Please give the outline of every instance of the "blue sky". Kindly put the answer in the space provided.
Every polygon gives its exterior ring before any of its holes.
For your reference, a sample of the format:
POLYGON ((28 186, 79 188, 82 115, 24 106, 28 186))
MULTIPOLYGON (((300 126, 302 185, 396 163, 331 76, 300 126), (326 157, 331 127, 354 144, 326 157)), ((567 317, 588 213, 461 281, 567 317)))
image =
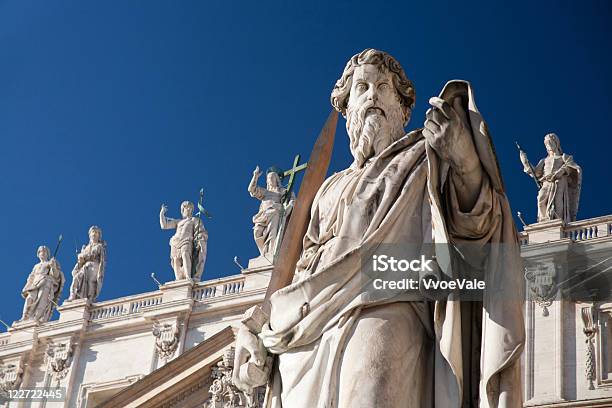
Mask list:
MULTIPOLYGON (((0 319, 10 322, 19 318, 23 302, 19 293, 36 259, 36 247, 43 243, 53 248, 60 232, 65 238, 58 257, 68 277, 75 261, 75 246, 85 243, 89 225, 101 225, 108 248, 108 265, 101 300, 157 289, 149 275, 154 271, 162 282, 174 278, 168 261, 170 232, 159 230, 158 217, 161 202, 169 205, 169 215, 178 216, 181 200, 196 200, 200 186, 207 192, 205 205, 214 218, 205 222, 210 235, 205 280, 239 272, 232 260, 237 255, 244 264, 258 253, 251 235, 251 219, 259 204, 245 191, 255 165, 288 167, 296 153, 307 156, 330 109, 329 93, 349 57, 369 46, 394 54, 416 85, 417 103, 409 129, 421 127, 429 96, 437 95, 447 80, 457 78, 472 81, 477 101, 492 133, 513 210, 522 211, 529 222, 535 221, 535 185, 522 171, 513 142, 518 139, 534 162, 545 154, 542 142, 545 132, 558 132, 564 149, 584 168, 584 186, 579 219, 610 213, 609 148, 612 83, 610 33, 611 3, 607 1, 469 2, 332 2, 86 1, 33 2, 0 0, 0 190, 2 282, 0 289, 0 319)), ((331 170, 342 169, 351 162, 343 120, 340 122, 331 170)))

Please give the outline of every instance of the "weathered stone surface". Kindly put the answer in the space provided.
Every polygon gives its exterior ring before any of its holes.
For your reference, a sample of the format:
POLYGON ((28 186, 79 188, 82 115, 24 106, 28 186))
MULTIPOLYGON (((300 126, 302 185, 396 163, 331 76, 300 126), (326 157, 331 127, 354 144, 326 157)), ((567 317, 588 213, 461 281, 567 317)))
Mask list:
POLYGON ((181 205, 181 219, 174 219, 166 217, 167 205, 162 205, 160 212, 160 225, 162 229, 177 229, 170 241, 171 252, 170 254, 171 264, 174 271, 176 280, 191 279, 197 282, 201 279, 206 259, 208 234, 200 217, 193 217, 194 206, 192 202, 188 201, 184 201, 181 205))
POLYGON ((68 300, 71 301, 78 299, 88 299, 93 302, 96 300, 101 290, 105 274, 106 260, 106 242, 102 240, 102 230, 97 226, 92 226, 89 230, 89 243, 83 246, 77 257, 77 262, 74 267, 72 273, 73 279, 68 300))
POLYGON ((520 151, 520 159, 524 167, 524 172, 536 180, 539 187, 537 202, 538 202, 538 223, 553 220, 561 220, 565 222, 575 221, 578 210, 582 179, 582 169, 574 161, 571 155, 563 153, 558 136, 553 133, 545 135, 544 142, 547 152, 547 157, 539 161, 535 167, 530 163, 525 152, 520 151))

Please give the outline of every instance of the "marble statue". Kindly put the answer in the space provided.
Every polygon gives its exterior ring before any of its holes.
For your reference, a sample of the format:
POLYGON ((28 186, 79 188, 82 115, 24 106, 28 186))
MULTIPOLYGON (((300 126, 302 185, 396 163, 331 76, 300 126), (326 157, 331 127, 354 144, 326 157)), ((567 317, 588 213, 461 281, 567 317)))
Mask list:
POLYGON ((415 88, 396 59, 386 53, 368 48, 350 59, 332 92, 331 105, 345 116, 353 162, 348 168, 331 175, 320 188, 310 211, 311 217, 292 284, 275 292, 270 299, 270 312, 259 335, 245 322, 239 326, 237 339, 233 381, 245 393, 268 382, 267 408, 381 407, 390 408, 440 408, 470 406, 510 408, 522 408, 520 361, 524 340, 522 271, 516 229, 486 125, 475 104, 473 88, 467 81, 448 81, 438 97, 431 97, 423 128, 405 133, 415 102, 415 88), (419 291, 417 299, 406 291, 374 292, 372 278, 362 268, 362 259, 383 243, 401 248, 422 247, 435 242, 435 258, 443 277, 452 277, 464 269, 478 272, 487 285, 481 302, 459 301, 453 297, 438 299, 419 291), (470 256, 462 258, 454 249, 467 247, 470 256), (274 354, 277 360, 272 366, 265 362, 274 354), (250 370, 252 363, 260 370, 250 370))
POLYGON ((46 246, 40 246, 37 251, 37 255, 40 261, 33 268, 22 291, 22 296, 25 300, 22 317, 19 321, 28 321, 45 322, 49 321, 55 307, 58 303, 65 283, 65 278, 59 263, 54 256, 50 260, 50 249, 46 246))
POLYGON ((160 213, 160 225, 162 229, 176 229, 175 233, 170 240, 171 254, 170 253, 171 265, 174 271, 176 280, 191 279, 199 282, 202 275, 206 258, 208 234, 200 218, 193 215, 194 207, 193 203, 189 201, 184 201, 181 205, 181 211, 182 219, 174 219, 166 217, 167 206, 163 203, 160 213))
POLYGON ((92 302, 95 302, 100 293, 104 278, 106 263, 106 242, 102 240, 102 231, 99 227, 94 225, 88 230, 89 239, 89 243, 83 246, 77 257, 77 262, 74 267, 72 273, 73 279, 70 290, 69 301, 80 299, 87 299, 92 302))
POLYGON ((566 222, 576 221, 581 187, 582 174, 581 167, 576 164, 571 156, 562 152, 558 136, 553 133, 545 135, 544 144, 548 155, 534 167, 530 163, 525 152, 521 150, 520 157, 525 173, 536 180, 539 187, 538 196, 538 222, 560 219, 566 222))
POLYGON ((258 165, 248 186, 248 191, 252 197, 256 198, 261 201, 258 213, 253 218, 253 234, 255 242, 262 256, 272 261, 280 235, 281 224, 282 226, 289 217, 294 201, 293 193, 286 204, 284 201, 286 190, 281 184, 281 176, 280 171, 274 168, 270 168, 266 174, 266 188, 258 186, 257 182, 262 173, 258 165))

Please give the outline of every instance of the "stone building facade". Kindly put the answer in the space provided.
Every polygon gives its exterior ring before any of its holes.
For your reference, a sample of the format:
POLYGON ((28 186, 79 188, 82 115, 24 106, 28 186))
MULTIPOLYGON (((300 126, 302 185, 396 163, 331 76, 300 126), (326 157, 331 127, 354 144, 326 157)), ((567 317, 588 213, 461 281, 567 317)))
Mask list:
MULTIPOLYGON (((204 282, 176 281, 161 285, 157 291, 96 303, 79 300, 64 303, 58 308, 60 319, 38 325, 18 324, 0 336, 0 389, 66 388, 66 400, 60 403, 50 398, 27 402, 10 402, 0 406, 27 407, 257 407, 261 391, 250 401, 230 383, 234 334, 233 329, 245 310, 262 300, 271 274, 271 266, 252 264, 240 274, 204 282)), ((527 339, 523 356, 524 401, 526 407, 612 407, 612 301, 584 296, 585 291, 565 291, 563 285, 575 278, 582 282, 594 281, 596 286, 606 285, 594 275, 606 272, 607 259, 612 257, 612 215, 568 223, 550 221, 527 226, 520 236, 529 299, 525 302, 527 339), (581 266, 574 265, 567 254, 577 254, 587 261, 581 266)))

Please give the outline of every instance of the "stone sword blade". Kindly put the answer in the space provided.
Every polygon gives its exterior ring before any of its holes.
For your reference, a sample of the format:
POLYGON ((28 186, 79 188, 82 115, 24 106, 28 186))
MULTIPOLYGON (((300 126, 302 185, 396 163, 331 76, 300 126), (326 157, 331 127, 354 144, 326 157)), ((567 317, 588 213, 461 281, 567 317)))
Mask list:
POLYGON ((338 118, 338 114, 334 109, 328 117, 316 141, 310 156, 308 163, 289 222, 281 243, 278 257, 274 266, 262 307, 265 312, 269 314, 269 300, 271 295, 278 290, 292 283, 296 265, 302 250, 302 243, 310 218, 310 209, 317 192, 325 179, 331 158, 338 118))

